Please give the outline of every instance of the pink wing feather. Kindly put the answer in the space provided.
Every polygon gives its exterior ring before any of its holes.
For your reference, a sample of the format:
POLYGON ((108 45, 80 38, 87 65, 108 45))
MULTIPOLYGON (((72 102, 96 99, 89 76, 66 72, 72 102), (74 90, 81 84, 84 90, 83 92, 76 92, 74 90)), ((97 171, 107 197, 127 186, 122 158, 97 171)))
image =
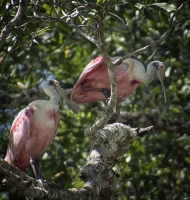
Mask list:
POLYGON ((30 164, 29 161, 29 159, 24 159, 26 160, 25 162, 27 163, 22 163, 22 165, 21 167, 18 161, 21 152, 24 148, 27 141, 30 136, 31 131, 32 127, 32 117, 34 110, 32 107, 28 107, 19 112, 19 113, 13 122, 12 127, 10 133, 9 139, 9 143, 5 160, 6 161, 12 164, 13 164, 23 171, 24 171, 26 167, 30 164))
POLYGON ((79 87, 87 78, 89 79, 88 77, 89 75, 94 73, 98 73, 98 68, 102 67, 101 66, 102 63, 103 65, 104 61, 102 56, 98 56, 100 57, 97 57, 88 64, 84 69, 77 82, 74 87, 75 88, 79 87))
POLYGON ((97 57, 93 60, 85 67, 76 84, 75 85, 71 94, 71 100, 76 103, 80 104, 84 104, 84 103, 96 101, 97 100, 91 97, 93 96, 87 94, 89 93, 81 89, 81 85, 85 84, 86 86, 87 81, 91 81, 91 78, 92 80, 94 76, 97 76, 97 74, 99 71, 99 69, 104 62, 103 58, 104 57, 101 56, 97 57), (93 77, 91 77, 91 75, 92 73, 93 77))
MULTIPOLYGON (((106 64, 105 63, 102 56, 99 56, 93 60, 86 66, 78 80, 74 87, 72 92, 71 95, 71 100, 78 104, 83 104, 97 101, 106 100, 106 98, 103 94, 103 93, 96 91, 84 91, 81 87, 81 85, 84 85, 90 88, 105 88, 109 90, 110 90, 110 81, 106 64)), ((116 71, 118 82, 121 78, 128 68, 128 65, 125 63, 124 65, 123 63, 118 66, 117 65, 116 71)), ((111 58, 110 58, 112 62, 116 60, 118 57, 113 57, 111 58)))

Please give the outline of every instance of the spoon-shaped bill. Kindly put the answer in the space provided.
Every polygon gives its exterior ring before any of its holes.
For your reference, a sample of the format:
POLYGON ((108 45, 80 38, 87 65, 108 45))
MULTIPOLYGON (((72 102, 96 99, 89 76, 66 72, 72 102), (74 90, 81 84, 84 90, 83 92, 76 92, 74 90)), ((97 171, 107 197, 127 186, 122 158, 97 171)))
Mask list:
POLYGON ((163 73, 160 72, 160 78, 159 78, 161 83, 162 93, 163 98, 164 100, 165 105, 167 102, 166 94, 164 85, 163 76, 164 76, 163 73))
POLYGON ((64 89, 61 87, 60 86, 58 81, 54 80, 53 80, 56 87, 56 89, 60 97, 64 100, 65 100, 70 109, 74 112, 73 113, 77 114, 79 111, 80 110, 78 105, 73 102, 68 98, 66 93, 64 89))

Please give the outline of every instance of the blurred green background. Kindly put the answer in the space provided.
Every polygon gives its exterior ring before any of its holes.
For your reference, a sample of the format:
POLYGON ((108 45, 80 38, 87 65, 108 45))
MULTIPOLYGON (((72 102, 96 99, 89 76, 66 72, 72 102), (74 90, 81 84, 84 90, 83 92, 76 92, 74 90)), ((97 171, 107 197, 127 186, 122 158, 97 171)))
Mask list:
MULTIPOLYGON (((103 24, 105 39, 106 49, 110 56, 122 56, 147 45, 159 38, 167 29, 173 11, 181 5, 181 1, 154 1, 98 0, 89 1, 81 0, 77 1, 29 1, 22 22, 11 30, 0 52, 0 97, 1 101, 0 110, 0 156, 5 157, 8 141, 8 137, 11 124, 18 112, 28 105, 10 106, 6 101, 13 94, 27 93, 32 90, 39 88, 44 80, 54 78, 61 82, 65 89, 72 89, 75 83, 86 65, 100 53, 96 46, 80 35, 77 29, 73 29, 60 22, 64 12, 71 13, 75 11, 77 6, 88 5, 81 12, 80 16, 73 18, 76 25, 84 24, 88 27, 99 9, 103 9, 105 13, 103 24), (22 87, 17 84, 22 82, 22 87)), ((159 81, 155 80, 148 85, 142 85, 127 99, 122 104, 121 111, 126 112, 136 112, 153 115, 156 120, 156 127, 151 134, 147 135, 143 138, 133 142, 126 154, 120 159, 114 169, 119 175, 117 189, 114 198, 119 200, 130 199, 158 200, 163 199, 190 199, 190 135, 190 114, 190 20, 186 20, 174 28, 170 34, 161 45, 134 57, 146 66, 151 60, 159 60, 165 63, 166 67, 165 82, 168 104, 164 105, 162 99, 159 81), (160 122, 165 122, 166 126, 159 129, 160 122), (181 127, 176 131, 175 126, 181 127), (167 132, 169 125, 171 131, 167 132)), ((93 109, 104 110, 107 102, 99 102, 80 107, 81 113, 74 115, 63 102, 59 112, 61 122, 55 141, 41 157, 41 166, 45 178, 62 188, 83 187, 83 182, 78 179, 80 168, 84 166, 90 150, 90 143, 84 135, 84 130, 95 122, 98 118, 93 109)), ((1 19, 0 29, 7 25, 17 12, 18 6, 18 1, 1 1, 0 15, 1 19)), ((18 195, 16 191, 0 184, 0 199, 4 200, 13 199, 26 199, 18 195)), ((189 16, 190 2, 177 14, 176 20, 180 20, 189 16)), ((32 169, 28 167, 26 173, 33 175, 32 169)), ((129 125, 134 126, 132 119, 129 125)), ((90 27, 88 34, 91 34, 90 27)))

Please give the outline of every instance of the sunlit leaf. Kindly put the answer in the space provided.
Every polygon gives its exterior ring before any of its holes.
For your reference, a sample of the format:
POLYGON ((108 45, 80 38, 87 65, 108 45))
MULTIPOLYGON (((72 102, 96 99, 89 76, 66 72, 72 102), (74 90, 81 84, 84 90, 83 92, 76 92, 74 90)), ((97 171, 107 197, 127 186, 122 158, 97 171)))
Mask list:
POLYGON ((180 113, 180 111, 177 107, 173 107, 172 110, 172 111, 176 113, 180 113))
POLYGON ((86 20, 88 20, 95 16, 96 12, 96 10, 95 9, 92 9, 82 12, 82 17, 86 20))
POLYGON ((93 0, 89 1, 87 0, 83 0, 84 2, 88 4, 95 5, 97 2, 97 0, 93 0))
POLYGON ((102 4, 106 2, 106 0, 97 0, 97 4, 102 4))
POLYGON ((157 9, 161 11, 171 12, 176 10, 176 8, 173 4, 163 3, 155 3, 147 5, 155 9, 157 9))
POLYGON ((44 3, 46 4, 43 4, 43 8, 45 9, 47 14, 50 14, 51 12, 51 8, 48 4, 44 3))
POLYGON ((136 3, 135 6, 136 7, 139 9, 141 9, 146 5, 144 5, 140 3, 136 3))

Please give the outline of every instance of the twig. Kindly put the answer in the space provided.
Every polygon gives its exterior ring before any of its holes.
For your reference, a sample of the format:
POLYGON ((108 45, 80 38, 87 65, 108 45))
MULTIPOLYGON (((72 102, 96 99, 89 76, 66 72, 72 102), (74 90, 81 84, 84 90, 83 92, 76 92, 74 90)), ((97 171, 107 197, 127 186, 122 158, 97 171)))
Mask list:
POLYGON ((84 37, 93 43, 100 49, 98 42, 93 38, 91 37, 87 34, 77 27, 76 30, 84 37))
POLYGON ((27 0, 20 0, 19 3, 19 7, 17 13, 13 19, 12 18, 11 22, 4 27, 1 32, 0 39, 0 49, 1 49, 3 45, 6 40, 7 35, 9 34, 13 27, 14 28, 22 19, 22 17, 24 13, 26 6, 27 0))
POLYGON ((190 0, 187 0, 187 1, 181 4, 181 5, 175 12, 172 16, 170 20, 169 25, 166 31, 165 32, 160 38, 146 46, 142 48, 128 54, 124 56, 119 58, 115 61, 113 63, 114 65, 118 65, 119 64, 124 60, 130 57, 136 56, 148 50, 161 44, 168 36, 174 27, 179 24, 185 21, 190 19, 190 17, 187 17, 177 21, 174 21, 174 20, 176 16, 183 7, 185 7, 185 6, 190 0))

